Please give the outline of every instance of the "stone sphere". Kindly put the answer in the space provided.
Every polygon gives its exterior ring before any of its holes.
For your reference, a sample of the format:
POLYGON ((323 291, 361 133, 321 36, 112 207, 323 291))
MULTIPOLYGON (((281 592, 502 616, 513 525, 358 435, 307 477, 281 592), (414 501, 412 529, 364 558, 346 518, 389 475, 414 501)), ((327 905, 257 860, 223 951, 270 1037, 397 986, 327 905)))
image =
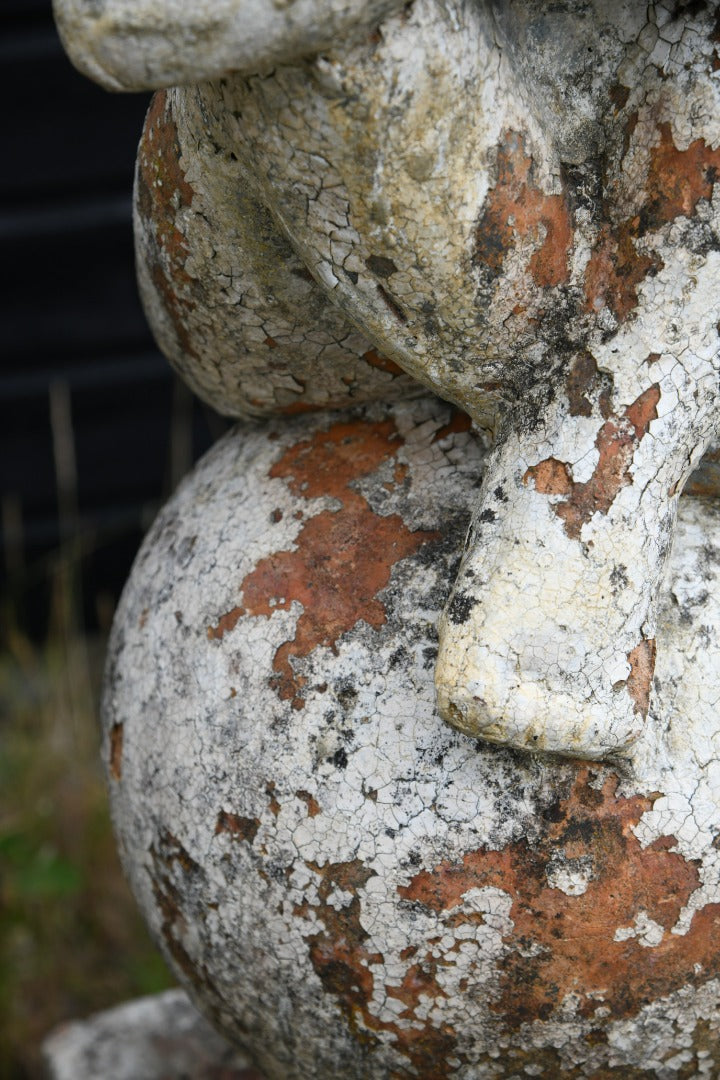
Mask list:
POLYGON ((720 1075, 720 739, 717 731, 720 517, 712 502, 687 498, 681 505, 678 539, 667 574, 651 723, 631 759, 611 766, 555 759, 484 744, 449 728, 436 713, 433 682, 437 622, 454 577, 487 454, 462 415, 434 398, 340 414, 316 414, 234 430, 207 455, 162 511, 141 550, 116 617, 104 701, 104 744, 114 819, 124 863, 144 915, 177 976, 216 1026, 245 1047, 270 1080, 557 1078, 676 1078, 720 1075))

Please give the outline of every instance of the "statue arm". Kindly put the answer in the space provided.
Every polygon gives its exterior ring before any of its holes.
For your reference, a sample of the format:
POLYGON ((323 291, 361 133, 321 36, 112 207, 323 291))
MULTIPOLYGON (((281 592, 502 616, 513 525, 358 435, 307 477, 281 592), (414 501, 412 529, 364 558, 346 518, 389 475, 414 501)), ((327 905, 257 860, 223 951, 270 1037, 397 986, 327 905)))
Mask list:
POLYGON ((254 72, 299 56, 320 52, 333 42, 363 32, 402 6, 401 0, 298 0, 288 5, 267 0, 215 0, 188 6, 184 0, 54 0, 55 19, 66 50, 77 69, 107 88, 116 91, 137 91, 190 83, 219 77, 228 72, 254 72))

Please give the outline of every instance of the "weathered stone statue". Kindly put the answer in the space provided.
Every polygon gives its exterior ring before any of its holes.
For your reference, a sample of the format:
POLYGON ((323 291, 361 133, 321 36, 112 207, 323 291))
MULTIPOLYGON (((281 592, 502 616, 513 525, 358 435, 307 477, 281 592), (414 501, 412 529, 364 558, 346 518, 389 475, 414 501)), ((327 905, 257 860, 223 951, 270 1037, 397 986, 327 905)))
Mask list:
POLYGON ((138 560, 116 622, 105 703, 106 751, 121 849, 142 907, 175 968, 216 1023, 248 1047, 269 1078, 696 1077, 720 1071, 720 830, 717 510, 688 500, 680 513, 680 540, 669 557, 681 490, 718 430, 720 287, 720 4, 507 0, 344 0, 220 0, 183 9, 177 0, 55 0, 60 31, 77 66, 112 89, 175 86, 154 97, 138 154, 136 213, 139 277, 147 312, 163 351, 202 396, 228 415, 272 420, 240 429, 212 452, 160 516, 138 560), (616 765, 592 765, 490 747, 469 736, 616 765), (471 416, 424 396, 423 384, 471 416))
POLYGON ((720 163, 720 94, 716 73, 715 6, 632 5, 623 0, 555 4, 472 0, 247 2, 204 3, 186 11, 167 0, 58 0, 59 26, 78 65, 113 89, 190 84, 155 98, 139 153, 137 199, 139 267, 146 307, 161 345, 199 392, 226 413, 245 417, 411 393, 408 378, 394 378, 393 363, 498 431, 497 447, 480 495, 462 567, 442 623, 437 678, 440 712, 462 730, 498 741, 599 758, 626 749, 643 729, 653 669, 657 596, 682 485, 718 427, 718 331, 720 298, 714 177, 720 163))

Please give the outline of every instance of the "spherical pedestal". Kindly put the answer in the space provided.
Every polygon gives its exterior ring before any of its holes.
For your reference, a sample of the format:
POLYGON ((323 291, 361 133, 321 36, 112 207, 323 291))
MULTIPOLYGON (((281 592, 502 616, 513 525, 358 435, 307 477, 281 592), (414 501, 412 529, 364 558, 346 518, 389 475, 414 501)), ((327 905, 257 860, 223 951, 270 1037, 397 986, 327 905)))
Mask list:
POLYGON ((104 750, 121 853, 138 900, 171 965, 205 1013, 249 1051, 270 1080, 409 1078, 714 1077, 720 1068, 720 824, 717 633, 718 515, 711 505, 685 500, 658 645, 656 714, 632 762, 616 769, 545 758, 485 745, 449 729, 435 712, 433 679, 437 617, 449 593, 485 456, 460 414, 433 398, 349 414, 317 415, 233 432, 208 455, 161 513, 141 551, 116 618, 106 685, 104 750))

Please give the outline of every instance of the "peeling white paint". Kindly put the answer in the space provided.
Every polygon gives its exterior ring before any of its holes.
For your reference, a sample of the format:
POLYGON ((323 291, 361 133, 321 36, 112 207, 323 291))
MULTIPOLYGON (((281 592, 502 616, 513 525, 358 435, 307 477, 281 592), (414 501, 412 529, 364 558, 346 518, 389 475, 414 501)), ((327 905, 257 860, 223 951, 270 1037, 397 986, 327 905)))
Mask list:
POLYGON ((687 477, 718 434, 720 287, 720 90, 715 5, 638 5, 626 0, 533 4, 431 0, 200 4, 191 17, 172 0, 55 0, 62 35, 80 68, 112 87, 182 84, 154 100, 139 153, 136 226, 141 293, 160 345, 197 392, 229 415, 249 417, 409 398, 426 386, 463 407, 495 446, 491 453, 470 432, 448 429, 449 410, 430 399, 248 430, 221 443, 163 512, 141 552, 116 624, 105 699, 105 745, 120 843, 138 900, 174 966, 218 1025, 248 1045, 269 1078, 455 1076, 468 1080, 524 1075, 714 1075, 720 1070, 716 916, 720 895, 717 711, 720 700, 717 509, 678 501, 687 477), (332 528, 348 508, 393 527, 398 544, 421 529, 435 537, 409 546, 346 626, 340 583, 333 576, 321 616, 312 610, 328 565, 347 543, 357 590, 392 548, 375 552, 343 534, 335 551, 313 550, 313 522, 332 528), (317 478, 343 474, 342 439, 298 488, 291 472, 333 423, 392 424, 399 437, 340 494, 317 478), (438 617, 470 517, 463 561, 442 618, 434 686, 438 617), (507 746, 616 763, 616 768, 518 754, 507 746))
POLYGON ((156 336, 171 360, 199 393, 229 415, 246 416, 412 396, 419 380, 469 411, 479 428, 500 433, 453 598, 441 624, 437 682, 441 713, 461 729, 493 741, 599 759, 628 754, 645 726, 658 591, 673 528, 677 493, 718 431, 718 323, 720 319, 720 212, 710 157, 720 145, 720 109, 713 10, 668 12, 622 1, 539 5, 416 0, 410 5, 297 0, 287 7, 229 0, 215 10, 201 4, 191 19, 170 3, 56 0, 59 22, 76 63, 117 86, 182 84, 155 103, 139 153, 136 228, 141 289, 156 336), (566 470, 566 490, 536 486, 527 473, 552 460, 566 470), (643 413, 631 440, 633 408, 643 413), (616 452, 629 458, 612 472, 616 452))
MULTIPOLYGON (((400 1040, 453 1028, 453 1050, 434 1049, 433 1067, 466 1080, 513 1076, 527 1064, 550 1076, 596 1076, 604 1068, 649 1070, 673 1079, 693 1060, 699 1076, 720 1068, 717 1032, 720 1009, 712 952, 698 970, 685 942, 697 937, 692 923, 720 902, 720 866, 713 840, 720 830, 720 800, 710 751, 720 696, 717 509, 699 500, 682 501, 677 545, 663 585, 656 704, 630 774, 620 780, 619 801, 652 796, 633 831, 648 852, 661 842, 669 859, 684 860, 699 882, 676 920, 666 925, 647 909, 644 888, 616 924, 599 905, 607 954, 632 945, 648 956, 682 941, 673 990, 648 1005, 637 1003, 630 1019, 615 1019, 618 987, 577 986, 547 1017, 515 1026, 502 992, 512 965, 542 965, 548 950, 541 933, 547 905, 556 905, 566 934, 576 906, 593 895, 608 839, 580 843, 585 825, 555 824, 555 804, 578 782, 578 765, 494 749, 447 728, 435 710, 432 671, 434 623, 449 585, 455 548, 445 545, 430 564, 420 553, 398 562, 381 597, 388 621, 373 631, 361 620, 335 643, 292 661, 311 688, 297 711, 272 688, 274 654, 296 633, 302 605, 267 616, 243 616, 220 639, 208 640, 207 628, 243 600, 242 584, 271 553, 297 549, 296 508, 307 518, 324 512, 328 502, 291 494, 287 480, 269 476, 275 462, 345 417, 337 414, 237 432, 215 448, 158 519, 139 557, 116 623, 105 701, 106 758, 114 725, 124 726, 121 780, 111 780, 114 818, 130 879, 155 935, 203 1008, 249 1049, 270 1078, 381 1077, 411 1067, 400 1040), (544 863, 535 936, 522 921, 523 890, 535 858, 544 863), (408 888, 421 897, 425 880, 451 892, 443 908, 405 896, 408 888), (341 983, 319 979, 323 955, 338 957, 341 983), (491 883, 471 876, 473 865, 492 867, 495 858, 507 869, 491 883), (217 831, 220 809, 241 818, 240 832, 217 831), (342 994, 358 994, 353 1024, 347 1026, 342 994), (524 850, 530 861, 517 879, 512 866, 524 850), (352 1031, 364 1032, 370 1043, 360 1051, 352 1031), (275 507, 284 506, 283 518, 267 528, 275 507), (179 966, 178 942, 189 959, 179 966), (178 907, 169 917, 166 896, 178 907)), ((407 466, 405 480, 388 491, 385 464, 361 480, 362 497, 382 515, 399 515, 411 529, 440 530, 469 516, 484 449, 468 432, 432 441, 448 419, 447 407, 429 399, 363 414, 377 424, 390 415, 403 438, 395 459, 407 466), (449 472, 446 456, 459 448, 463 455, 449 472)), ((603 807, 609 772, 599 768, 586 785, 603 807)), ((599 939, 578 925, 577 959, 599 939)), ((620 854, 607 886, 620 885, 625 855, 620 854)))

